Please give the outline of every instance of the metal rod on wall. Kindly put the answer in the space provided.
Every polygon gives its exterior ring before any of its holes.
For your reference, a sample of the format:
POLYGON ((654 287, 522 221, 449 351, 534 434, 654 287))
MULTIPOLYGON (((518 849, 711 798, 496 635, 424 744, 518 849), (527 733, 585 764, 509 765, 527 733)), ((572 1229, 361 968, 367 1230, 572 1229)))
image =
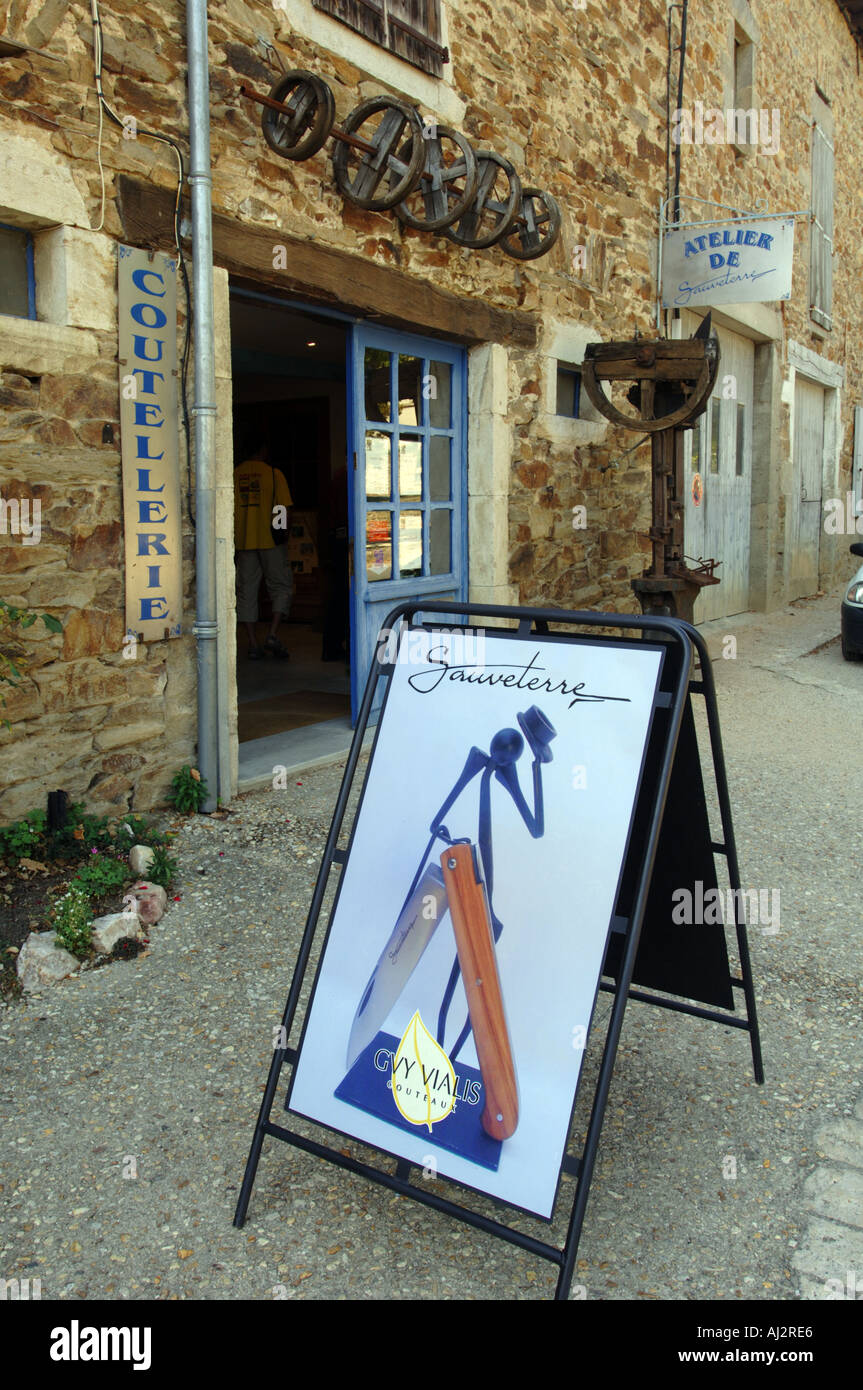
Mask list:
POLYGON ((209 86, 206 0, 187 0, 187 31, 190 140, 190 171, 188 179, 191 192, 193 285, 194 401, 191 412, 194 424, 196 496, 196 619, 193 630, 197 641, 197 727, 198 767, 209 793, 201 809, 208 812, 216 808, 219 787, 217 737, 218 710, 215 521, 215 365, 209 116, 209 86))

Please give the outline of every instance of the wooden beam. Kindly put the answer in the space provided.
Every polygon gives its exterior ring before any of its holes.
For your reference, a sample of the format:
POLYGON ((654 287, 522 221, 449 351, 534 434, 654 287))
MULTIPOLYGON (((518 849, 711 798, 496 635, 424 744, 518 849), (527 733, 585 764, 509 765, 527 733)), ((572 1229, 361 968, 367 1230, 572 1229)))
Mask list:
MULTIPOLYGON (((217 213, 213 217, 214 261, 229 273, 277 288, 294 297, 356 313, 366 318, 467 343, 495 342, 522 347, 536 346, 538 326, 536 316, 523 311, 499 309, 480 298, 471 298, 445 291, 416 276, 385 267, 361 256, 292 236, 279 229, 261 229, 217 213), (273 268, 274 246, 286 247, 287 270, 273 268)), ((174 245, 173 226, 174 197, 169 190, 119 175, 117 203, 126 242, 150 248, 169 249, 174 245)), ((182 210, 188 215, 186 199, 182 210)))

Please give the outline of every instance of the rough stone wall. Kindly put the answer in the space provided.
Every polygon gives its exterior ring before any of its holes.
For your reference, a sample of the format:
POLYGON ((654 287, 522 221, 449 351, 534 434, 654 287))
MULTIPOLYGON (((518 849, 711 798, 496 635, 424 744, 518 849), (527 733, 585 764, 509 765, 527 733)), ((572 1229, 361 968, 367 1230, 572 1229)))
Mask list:
MULTIPOLYGON (((828 99, 835 126, 833 304, 833 330, 825 331, 812 321, 809 312, 810 229, 805 219, 797 220, 791 300, 780 305, 782 323, 781 362, 784 379, 789 380, 787 343, 791 340, 845 367, 845 386, 841 393, 841 447, 838 489, 843 498, 851 483, 854 406, 863 403, 863 321, 860 299, 863 271, 860 168, 863 157, 863 57, 837 4, 814 0, 745 4, 740 0, 727 0, 726 5, 691 6, 685 106, 701 100, 705 108, 732 106, 730 37, 735 18, 747 23, 753 17, 759 34, 753 106, 779 115, 779 149, 776 154, 738 153, 731 145, 683 145, 682 192, 754 209, 757 199, 764 199, 771 212, 810 208, 811 120, 816 85, 828 99)), ((791 392, 776 407, 775 429, 780 435, 781 482, 771 502, 773 544, 765 562, 773 568, 767 606, 782 603, 786 597, 788 532, 791 522, 791 392)), ((846 539, 821 535, 821 586, 839 582, 850 572, 846 539)))
MULTIPOLYGON (((509 575, 521 602, 634 609, 629 580, 644 569, 649 518, 649 446, 628 453, 636 436, 587 422, 553 428, 552 322, 580 324, 585 340, 653 332, 658 204, 665 180, 666 6, 645 0, 619 11, 589 0, 583 9, 566 0, 444 0, 452 66, 437 86, 405 64, 390 64, 384 81, 364 42, 331 20, 327 52, 297 27, 295 1, 228 0, 209 4, 214 209, 242 224, 298 236, 400 269, 449 291, 537 315, 539 346, 509 351, 509 575), (512 160, 522 176, 552 191, 563 207, 563 237, 549 256, 530 264, 515 263, 499 249, 469 251, 343 201, 335 187, 328 148, 302 165, 279 160, 262 141, 258 109, 237 94, 243 78, 264 90, 278 74, 255 43, 259 33, 276 40, 287 66, 306 66, 324 75, 334 89, 339 119, 370 94, 437 91, 439 102, 419 104, 512 160), (587 507, 587 529, 572 530, 572 507, 587 507), (573 266, 573 248, 585 247, 586 268, 573 266)), ((134 668, 121 657, 122 556, 115 329, 102 320, 73 342, 44 326, 54 365, 35 370, 36 348, 3 350, 1 485, 44 500, 44 540, 30 551, 0 540, 0 594, 45 606, 64 618, 64 638, 38 638, 35 684, 8 706, 13 731, 0 736, 0 816, 15 814, 43 795, 42 754, 50 763, 51 781, 114 807, 149 805, 163 793, 170 770, 193 755, 193 639, 151 645, 134 668)), ((808 315, 808 230, 798 226, 793 299, 781 309, 785 335, 845 364, 841 487, 850 478, 851 406, 863 399, 859 169, 863 163, 863 96, 854 41, 834 0, 753 0, 751 12, 760 27, 756 105, 782 112, 781 151, 742 158, 727 146, 684 146, 682 191, 745 207, 768 195, 772 210, 805 208, 809 200, 809 104, 814 77, 831 98, 837 122, 835 326, 827 336, 813 330, 808 315)), ((39 160, 63 162, 83 212, 52 214, 68 225, 96 227, 101 203, 89 6, 80 0, 0 0, 0 30, 62 57, 62 67, 34 58, 0 64, 0 147, 8 133, 27 142, 19 178, 38 184, 39 160)), ((103 6, 106 96, 121 114, 187 143, 185 7, 176 0, 117 0, 103 6)), ((734 19, 751 13, 740 0, 691 6, 685 104, 727 105, 734 19)), ((124 173, 173 191, 176 167, 170 149, 141 135, 131 140, 106 121, 101 145, 106 185, 104 237, 122 239, 115 181, 124 173)), ((782 488, 765 501, 774 538, 786 535, 782 488)), ((781 550, 770 575, 769 602, 782 601, 781 550)), ((786 411, 777 421, 787 466, 790 438, 786 411)), ((190 586, 192 563, 188 536, 183 569, 190 586)), ((309 3, 301 13, 320 24, 309 3)))
MULTIPOLYGON (((0 819, 9 820, 44 802, 46 788, 63 787, 94 811, 113 814, 163 801, 171 775, 194 752, 194 646, 191 638, 140 645, 132 661, 124 653, 124 560, 115 333, 84 333, 93 354, 81 353, 87 343, 69 343, 61 361, 6 340, 0 348, 2 361, 26 359, 29 376, 8 367, 0 373, 0 493, 41 505, 41 540, 34 546, 8 534, 0 541, 0 595, 11 604, 57 615, 63 622, 63 634, 50 635, 40 623, 27 630, 28 678, 8 694, 2 715, 10 724, 0 730, 0 819)), ((193 557, 190 536, 185 536, 183 557, 185 588, 184 628, 192 619, 193 557)), ((55 335, 47 324, 44 331, 56 355, 55 335)))

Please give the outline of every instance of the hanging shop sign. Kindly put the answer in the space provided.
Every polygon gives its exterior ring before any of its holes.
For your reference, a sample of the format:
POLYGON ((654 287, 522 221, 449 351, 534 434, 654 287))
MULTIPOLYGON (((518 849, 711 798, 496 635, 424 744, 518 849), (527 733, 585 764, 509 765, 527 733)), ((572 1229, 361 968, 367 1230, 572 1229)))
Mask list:
POLYGON ((534 186, 524 186, 511 162, 491 150, 475 151, 463 134, 422 116, 414 106, 387 96, 367 98, 337 125, 333 91, 322 78, 304 69, 285 72, 266 96, 242 83, 240 94, 262 105, 262 132, 272 152, 294 162, 314 157, 331 136, 334 141, 332 160, 335 181, 344 198, 367 210, 392 210, 406 226, 436 234, 441 233, 460 246, 479 250, 499 244, 508 255, 520 260, 533 260, 549 252, 560 236, 561 210, 552 195, 534 186))
POLYGON ((181 635, 182 590, 181 555, 181 510, 178 468, 178 414, 176 336, 176 261, 163 254, 120 245, 118 251, 120 417, 121 433, 125 543, 126 635, 144 642, 181 635))
POLYGON ((669 308, 718 306, 723 304, 788 300, 791 292, 794 236, 794 217, 757 219, 747 218, 705 223, 690 223, 665 230, 662 237, 662 307, 669 308))

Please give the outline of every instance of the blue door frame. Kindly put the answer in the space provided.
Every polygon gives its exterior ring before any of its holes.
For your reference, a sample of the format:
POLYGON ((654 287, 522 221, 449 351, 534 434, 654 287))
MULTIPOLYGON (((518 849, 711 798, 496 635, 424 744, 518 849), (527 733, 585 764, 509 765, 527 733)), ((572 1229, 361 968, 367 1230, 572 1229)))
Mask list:
POLYGON ((432 600, 467 601, 467 365, 464 347, 359 322, 352 325, 348 343, 348 464, 351 549, 351 709, 354 723, 380 628, 388 612, 401 600, 419 598, 432 600))

